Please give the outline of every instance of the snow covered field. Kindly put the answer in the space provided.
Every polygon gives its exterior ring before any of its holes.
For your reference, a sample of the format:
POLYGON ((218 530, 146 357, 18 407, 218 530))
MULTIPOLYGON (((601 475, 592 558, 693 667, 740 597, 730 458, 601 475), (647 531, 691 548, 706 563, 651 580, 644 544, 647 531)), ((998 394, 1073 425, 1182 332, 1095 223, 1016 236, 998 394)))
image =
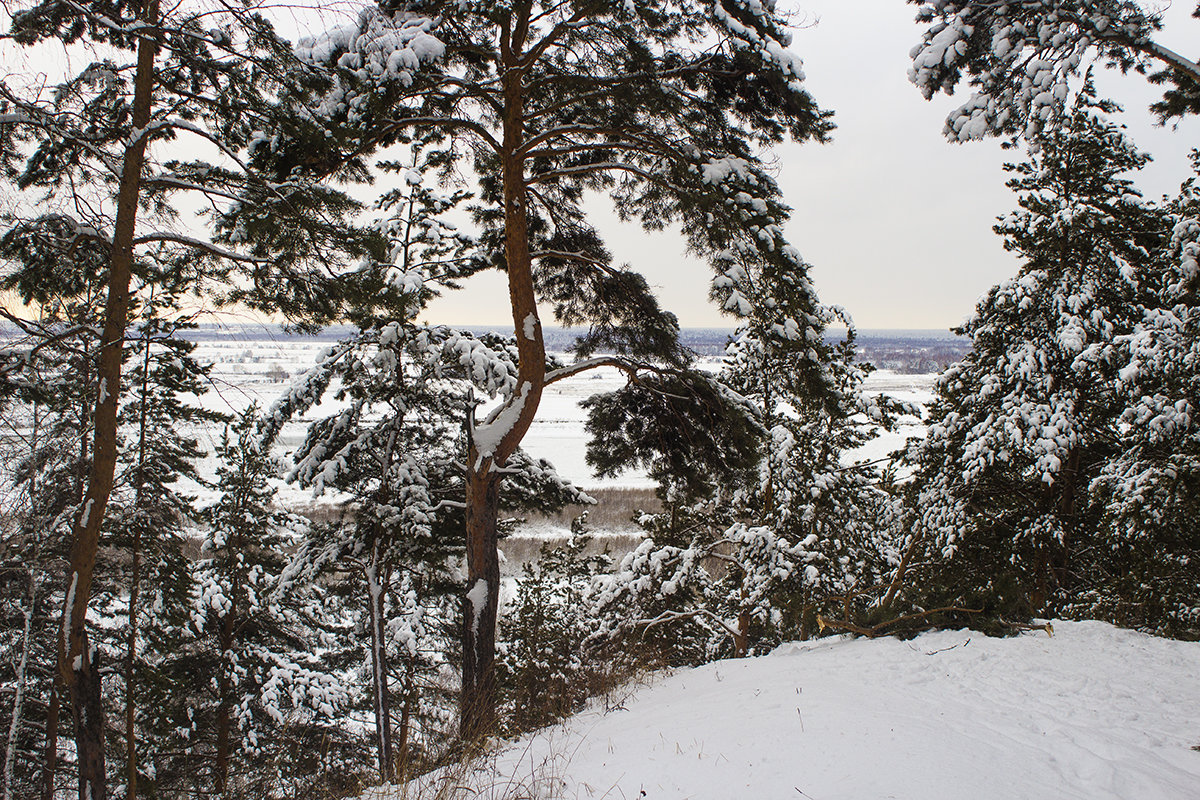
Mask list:
MULTIPOLYGON (((310 367, 331 342, 265 334, 260 338, 230 338, 202 340, 195 356, 202 362, 214 362, 212 390, 204 399, 205 405, 229 413, 238 413, 256 401, 261 409, 269 407, 286 389, 292 379, 310 367)), ((539 409, 539 414, 523 445, 533 455, 551 460, 561 474, 585 489, 612 487, 652 488, 653 484, 642 471, 633 471, 611 478, 595 478, 585 461, 586 434, 584 428, 586 413, 578 404, 593 394, 615 390, 624 384, 624 374, 613 368, 602 368, 548 386, 539 409)), ((885 393, 910 402, 927 403, 932 397, 933 374, 907 375, 880 369, 869 378, 866 387, 870 393, 885 393)), ((328 397, 321 406, 284 428, 277 453, 284 458, 302 442, 308 422, 334 410, 337 404, 328 397)), ((861 458, 879 459, 902 445, 906 437, 923 432, 919 423, 879 438, 854 455, 861 458)), ((305 505, 314 502, 308 491, 285 486, 280 502, 305 505)), ((201 432, 210 451, 219 439, 219 429, 201 432)), ((203 469, 206 475, 215 474, 216 463, 210 459, 203 469)), ((705 362, 715 370, 719 361, 709 358, 705 362)))
MULTIPOLYGON (((601 703, 564 723, 509 745, 471 774, 453 778, 480 791, 465 798, 606 798, 610 800, 732 800, 736 798, 814 800, 1195 800, 1200 794, 1200 644, 1159 639, 1094 622, 1054 622, 1052 638, 1040 630, 1001 640, 966 631, 933 632, 912 640, 835 638, 785 645, 763 658, 722 661, 656 678, 605 712, 601 703)), ((364 800, 395 800, 424 794, 379 790, 364 794, 364 800)))

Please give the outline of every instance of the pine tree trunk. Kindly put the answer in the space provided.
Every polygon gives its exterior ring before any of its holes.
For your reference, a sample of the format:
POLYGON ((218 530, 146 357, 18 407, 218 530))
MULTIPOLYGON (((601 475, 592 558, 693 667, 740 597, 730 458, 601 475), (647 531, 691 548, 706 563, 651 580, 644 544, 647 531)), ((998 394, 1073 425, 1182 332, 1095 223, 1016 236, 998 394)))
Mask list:
POLYGON ((107 791, 104 751, 104 736, 105 730, 100 669, 96 652, 88 660, 88 669, 77 670, 77 679, 72 694, 78 769, 78 790, 81 800, 104 800, 107 791))
POLYGON ((227 792, 231 750, 232 704, 232 690, 231 667, 226 657, 233 645, 234 614, 231 609, 223 619, 219 639, 221 652, 222 666, 218 681, 219 697, 216 718, 216 759, 214 788, 218 797, 225 797, 227 792))
POLYGON ((376 741, 381 781, 385 784, 391 783, 393 778, 393 758, 391 717, 388 686, 388 674, 386 644, 385 595, 385 582, 379 562, 379 547, 377 543, 373 549, 371 563, 366 571, 369 595, 372 656, 372 682, 376 729, 376 741))
POLYGON ((734 638, 735 658, 743 658, 748 654, 749 634, 749 629, 751 617, 749 611, 741 611, 738 616, 737 621, 738 625, 737 630, 737 634, 734 638))
POLYGON ((510 421, 491 453, 481 454, 472 441, 468 454, 466 512, 468 577, 462 630, 463 680, 460 708, 460 734, 468 741, 476 741, 492 733, 496 725, 495 630, 499 590, 497 535, 500 477, 492 468, 502 467, 517 449, 537 413, 545 382, 545 347, 533 283, 528 226, 528 192, 524 171, 524 79, 523 50, 529 30, 530 3, 522 3, 501 35, 501 57, 505 67, 503 81, 503 135, 501 159, 505 227, 505 259, 518 353, 518 381, 515 393, 492 419, 510 421))
POLYGON ((35 613, 37 589, 36 575, 32 570, 28 570, 28 606, 24 614, 24 622, 20 655, 15 674, 15 691, 10 726, 6 744, 3 779, 3 800, 12 800, 12 786, 18 741, 23 719, 23 709, 32 623, 35 613))
POLYGON ((909 543, 902 556, 899 564, 892 578, 891 583, 880 605, 882 609, 886 610, 890 609, 902 585, 912 558, 922 540, 921 533, 913 533, 909 543))
POLYGON ((498 604, 499 564, 497 545, 497 522, 499 506, 499 476, 490 471, 482 474, 473 470, 468 476, 466 521, 468 540, 467 546, 468 590, 463 603, 462 641, 463 645, 463 676, 460 706, 460 735, 467 742, 476 742, 487 736, 496 728, 495 634, 498 604))
POLYGON ((49 699, 46 724, 46 738, 45 755, 43 763, 43 800, 54 800, 55 794, 55 783, 57 768, 58 736, 58 723, 60 704, 61 689, 58 676, 54 674, 51 678, 51 695, 49 699))
MULTIPOLYGON (((125 148, 109 262, 108 290, 98 368, 93 456, 87 491, 73 533, 68 590, 64 606, 62 643, 59 649, 59 672, 70 697, 75 725, 80 800, 106 800, 107 790, 103 742, 105 725, 100 693, 100 677, 91 659, 85 625, 99 543, 99 534, 113 486, 117 454, 117 420, 125 329, 127 325, 135 230, 147 138, 140 134, 125 148)), ((138 43, 132 115, 132 128, 141 132, 150 121, 157 39, 150 31, 138 43)), ((140 17, 151 30, 158 24, 159 8, 157 0, 148 0, 140 17)))

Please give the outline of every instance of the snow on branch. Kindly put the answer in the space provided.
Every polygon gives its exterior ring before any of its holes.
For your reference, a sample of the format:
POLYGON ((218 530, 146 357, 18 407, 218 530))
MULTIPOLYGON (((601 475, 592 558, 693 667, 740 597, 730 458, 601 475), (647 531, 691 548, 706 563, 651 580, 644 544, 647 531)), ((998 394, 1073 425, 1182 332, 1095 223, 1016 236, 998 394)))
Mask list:
MULTIPOLYGON (((387 81, 394 81, 405 87, 411 86, 418 71, 422 66, 440 60, 445 55, 445 46, 433 33, 440 20, 425 14, 406 12, 392 14, 371 7, 363 10, 355 23, 330 30, 318 36, 300 39, 294 51, 302 62, 332 70, 346 70, 352 73, 356 81, 368 87, 387 81)), ((315 113, 323 119, 346 112, 352 121, 357 120, 367 96, 348 82, 342 81, 323 98, 315 113)))
POLYGON ((216 257, 246 263, 265 263, 265 259, 260 259, 223 248, 210 242, 181 234, 170 232, 153 232, 138 237, 133 240, 134 245, 169 242, 180 244, 198 249, 216 257))
POLYGON ((989 0, 930 0, 922 5, 916 19, 928 25, 921 43, 912 49, 909 78, 928 100, 938 91, 952 93, 965 72, 976 93, 947 118, 944 134, 952 140, 963 141, 1016 132, 1029 137, 1061 118, 1070 89, 1069 80, 1093 54, 1106 56, 1123 68, 1146 69, 1146 61, 1157 61, 1200 85, 1200 65, 1155 42, 1151 36, 1162 26, 1158 15, 1134 2, 1099 2, 1095 0, 1034 0, 1002 3, 989 0))

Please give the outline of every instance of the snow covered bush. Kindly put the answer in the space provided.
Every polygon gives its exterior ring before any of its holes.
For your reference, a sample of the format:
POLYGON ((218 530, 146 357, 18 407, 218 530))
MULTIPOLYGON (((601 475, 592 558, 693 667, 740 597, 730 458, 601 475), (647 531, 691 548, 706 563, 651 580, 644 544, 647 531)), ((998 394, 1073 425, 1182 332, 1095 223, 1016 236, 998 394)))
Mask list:
POLYGON ((501 713, 505 731, 517 732, 541 727, 570 715, 587 699, 605 689, 612 678, 611 665, 584 646, 595 626, 589 613, 591 587, 596 575, 606 573, 613 563, 607 555, 588 556, 583 553, 593 539, 579 526, 572 526, 577 532, 562 546, 543 545, 537 559, 526 564, 515 585, 514 595, 501 616, 498 668, 501 713))
POLYGON ((755 479, 737 487, 729 499, 743 525, 734 532, 739 567, 729 573, 739 579, 740 614, 765 619, 769 610, 752 599, 771 597, 785 630, 804 636, 815 635, 826 617, 854 625, 882 595, 897 560, 903 520, 898 499, 891 490, 887 461, 852 460, 851 454, 904 416, 917 415, 918 409, 882 396, 869 397, 861 386, 873 368, 856 360, 855 331, 847 316, 838 308, 821 308, 823 325, 845 324, 848 336, 838 343, 799 341, 787 319, 795 307, 787 280, 760 281, 758 310, 735 335, 723 380, 758 406, 767 436, 755 479), (804 381, 801 353, 815 346, 825 348, 824 369, 804 381))

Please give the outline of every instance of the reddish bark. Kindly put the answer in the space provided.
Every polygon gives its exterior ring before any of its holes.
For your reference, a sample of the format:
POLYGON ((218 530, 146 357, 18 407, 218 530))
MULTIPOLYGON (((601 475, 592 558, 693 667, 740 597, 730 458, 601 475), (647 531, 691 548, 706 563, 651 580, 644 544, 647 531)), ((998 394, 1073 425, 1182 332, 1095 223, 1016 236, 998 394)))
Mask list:
POLYGON ((511 32, 504 30, 501 39, 501 57, 504 64, 503 91, 503 136, 501 147, 505 229, 505 259, 518 353, 518 384, 506 407, 517 410, 511 425, 490 453, 480 453, 473 443, 468 454, 466 505, 468 595, 483 583, 487 595, 479 608, 468 597, 463 600, 463 679, 460 710, 460 734, 470 742, 492 733, 496 720, 495 645, 499 584, 497 537, 500 478, 493 467, 502 467, 516 450, 537 413, 545 383, 545 347, 534 290, 528 228, 527 189, 523 158, 525 74, 523 52, 529 24, 527 4, 519 11, 511 32))
MULTIPOLYGON (((85 624, 99 543, 99 534, 113 486, 117 454, 117 422, 125 330, 128 322, 135 228, 147 140, 139 134, 125 147, 109 263, 108 289, 97 374, 97 396, 94 420, 94 443, 88 485, 74 529, 59 662, 60 677, 70 699, 75 725, 79 772, 79 795, 90 800, 105 800, 107 793, 103 743, 105 723, 100 695, 100 679, 89 648, 85 624)), ((150 121, 158 40, 153 32, 159 17, 158 0, 150 0, 143 8, 142 19, 149 28, 138 44, 132 115, 132 127, 140 132, 150 121)))

